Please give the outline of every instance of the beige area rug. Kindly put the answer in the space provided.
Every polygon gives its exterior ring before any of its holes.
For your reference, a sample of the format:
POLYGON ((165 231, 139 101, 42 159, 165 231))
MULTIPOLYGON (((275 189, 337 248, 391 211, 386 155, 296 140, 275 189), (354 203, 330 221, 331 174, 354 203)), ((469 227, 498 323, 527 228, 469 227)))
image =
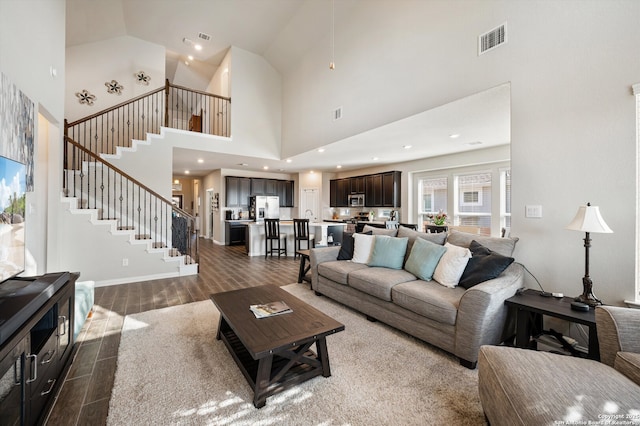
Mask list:
POLYGON ((200 425, 472 425, 483 424, 484 420, 477 389, 477 370, 469 370, 459 365, 456 358, 380 323, 368 322, 364 316, 325 297, 318 297, 304 285, 294 284, 283 288, 346 325, 346 330, 327 338, 332 374, 329 378, 317 377, 285 392, 269 397, 264 408, 256 409, 252 403, 252 391, 223 343, 215 339, 219 315, 212 301, 204 301, 127 316, 124 321, 116 374, 108 416, 108 425, 159 425, 163 424, 200 425))

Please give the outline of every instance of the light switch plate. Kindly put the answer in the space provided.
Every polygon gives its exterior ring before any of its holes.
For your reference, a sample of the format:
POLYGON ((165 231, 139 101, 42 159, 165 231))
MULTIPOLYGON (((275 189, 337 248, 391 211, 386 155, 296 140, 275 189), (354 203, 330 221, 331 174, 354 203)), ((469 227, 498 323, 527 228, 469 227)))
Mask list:
POLYGON ((542 206, 540 205, 526 205, 525 217, 530 218, 542 218, 542 206))

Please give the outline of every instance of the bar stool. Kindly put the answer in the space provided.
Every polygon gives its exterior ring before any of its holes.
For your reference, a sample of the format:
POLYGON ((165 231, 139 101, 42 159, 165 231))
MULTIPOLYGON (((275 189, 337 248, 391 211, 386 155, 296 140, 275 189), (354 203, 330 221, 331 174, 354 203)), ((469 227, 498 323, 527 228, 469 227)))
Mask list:
POLYGON ((302 249, 301 245, 303 241, 306 241, 306 245, 305 249, 310 250, 312 247, 311 243, 315 248, 315 235, 309 233, 309 219, 293 219, 294 229, 294 241, 295 249, 294 260, 299 255, 298 251, 302 249))
POLYGON ((274 250, 278 255, 279 258, 283 251, 285 256, 287 255, 287 238, 286 234, 280 234, 280 219, 264 219, 265 231, 265 259, 269 253, 272 258, 274 250), (284 248, 281 247, 281 240, 284 240, 284 248), (278 242, 277 243, 277 248, 274 248, 274 241, 278 242))

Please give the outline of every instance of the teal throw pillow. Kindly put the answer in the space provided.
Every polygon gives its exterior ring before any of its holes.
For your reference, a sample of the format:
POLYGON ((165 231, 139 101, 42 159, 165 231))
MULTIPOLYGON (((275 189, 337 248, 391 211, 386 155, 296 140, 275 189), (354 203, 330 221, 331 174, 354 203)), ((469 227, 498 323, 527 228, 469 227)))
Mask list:
POLYGON ((402 269, 408 238, 399 238, 383 235, 375 235, 374 246, 369 262, 367 264, 370 266, 378 266, 393 269, 402 269))
POLYGON ((447 250, 444 246, 436 244, 421 238, 416 238, 405 266, 405 270, 406 270, 419 278, 426 281, 432 280, 434 272, 440 259, 447 250))

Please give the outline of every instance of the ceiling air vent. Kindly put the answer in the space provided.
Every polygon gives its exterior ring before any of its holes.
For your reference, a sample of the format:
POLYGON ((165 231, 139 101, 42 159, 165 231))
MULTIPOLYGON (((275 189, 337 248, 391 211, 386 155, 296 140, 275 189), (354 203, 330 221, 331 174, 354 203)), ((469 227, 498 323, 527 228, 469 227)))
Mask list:
POLYGON ((333 112, 333 121, 338 120, 342 118, 342 107, 337 107, 333 112))
POLYGON ((211 36, 202 32, 199 32, 197 37, 203 40, 208 41, 211 39, 211 36))
POLYGON ((479 45, 479 55, 491 50, 507 42, 507 35, 506 31, 507 26, 506 21, 505 23, 496 28, 493 29, 484 34, 480 35, 478 39, 479 45))

